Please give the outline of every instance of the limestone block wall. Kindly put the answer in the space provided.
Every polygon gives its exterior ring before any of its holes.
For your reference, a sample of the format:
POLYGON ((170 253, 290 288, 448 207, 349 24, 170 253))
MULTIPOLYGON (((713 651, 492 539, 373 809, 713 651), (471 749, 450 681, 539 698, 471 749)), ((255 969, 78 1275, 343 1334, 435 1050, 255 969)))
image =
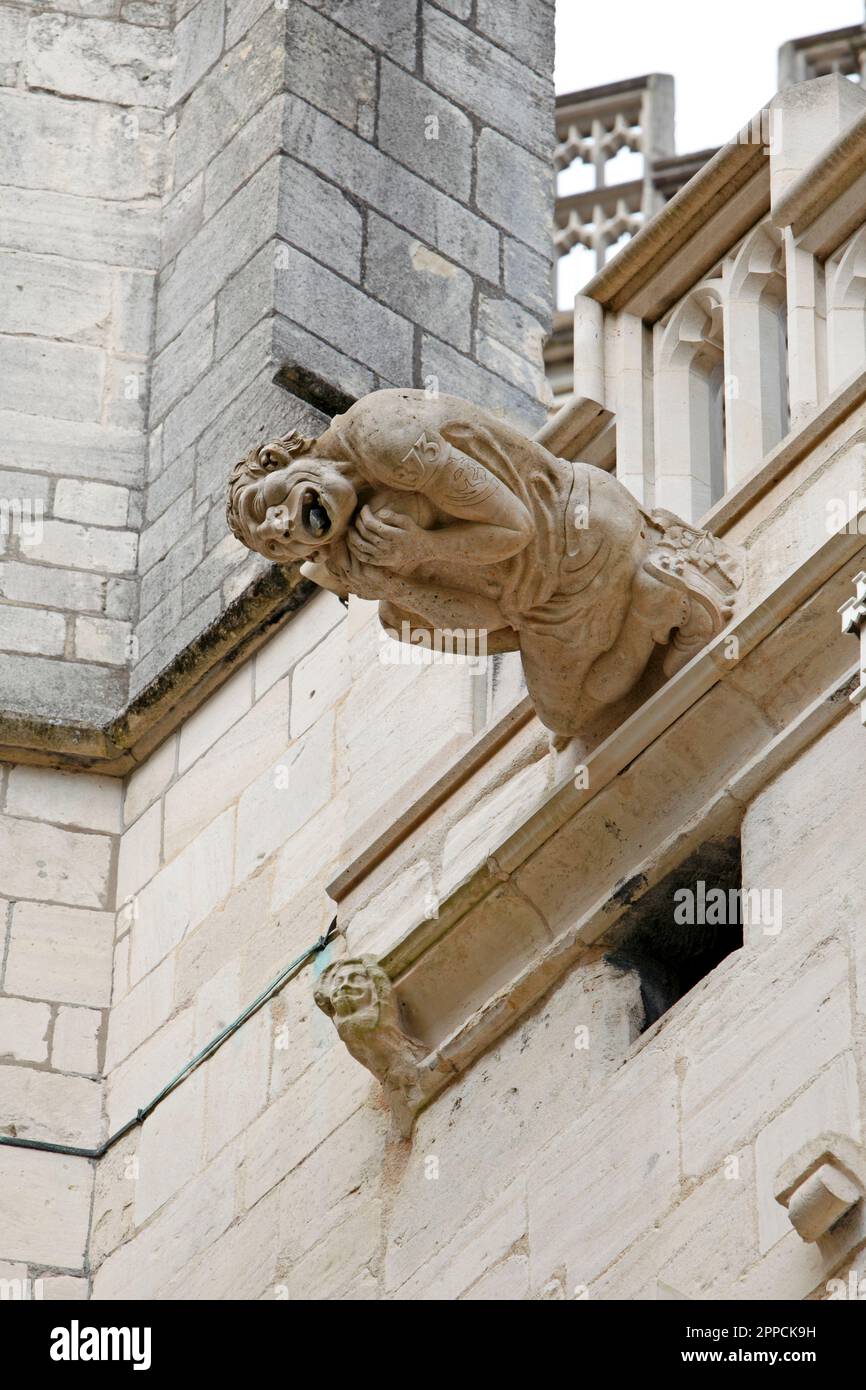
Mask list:
MULTIPOLYGON (((638 982, 590 952, 523 1020, 420 1115, 410 1149, 392 1142, 378 1085, 348 1054, 310 998, 314 968, 310 966, 97 1167, 89 1267, 95 1298, 699 1298, 799 1299, 821 1288, 826 1269, 814 1247, 803 1244, 772 1197, 774 1173, 807 1133, 831 1129, 862 1139, 866 997, 860 909, 866 884, 848 816, 866 761, 862 727, 853 710, 751 801, 741 827, 744 886, 783 890, 782 931, 752 930, 745 943, 644 1035, 638 982)), ((116 1129, 325 927, 329 911, 323 885, 341 864, 355 778, 345 756, 346 689, 314 684, 358 638, 334 600, 324 594, 127 783, 124 796, 113 1000, 105 1057, 107 1125, 116 1129)), ((402 699, 420 733, 431 671, 402 699)), ((27 1251, 14 1244, 0 1256, 26 1263, 27 1251)))
POLYGON ((508 23, 483 6, 474 24, 467 7, 455 15, 433 5, 358 3, 227 3, 225 25, 192 92, 175 110, 154 345, 149 472, 140 554, 141 602, 132 683, 134 694, 264 568, 226 533, 223 496, 226 470, 255 440, 294 427, 317 434, 335 409, 380 385, 413 384, 460 392, 536 427, 544 418, 541 348, 550 309, 550 219, 552 203, 552 4, 508 9, 508 23))
POLYGON ((4 444, 0 491, 0 707, 29 714, 92 721, 119 707, 126 698, 130 635, 136 614, 136 562, 146 450, 147 390, 165 172, 165 115, 172 70, 171 6, 162 0, 77 6, 16 4, 0 5, 0 182, 4 186, 0 238, 0 427, 4 444))
POLYGON ((118 713, 265 569, 227 534, 222 508, 226 471, 255 440, 295 427, 315 434, 346 401, 382 384, 458 391, 535 429, 547 411, 541 348, 551 309, 553 5, 449 5, 330 0, 109 0, 79 8, 0 4, 0 86, 5 150, 0 179, 10 191, 0 233, 3 261, 0 422, 8 447, 0 501, 44 510, 38 539, 16 524, 0 535, 0 707, 30 715, 102 724, 118 713))
MULTIPOLYGON (((122 784, 114 778, 72 776, 42 768, 4 767, 0 816, 0 856, 4 865, 0 935, 0 1103, 4 1134, 87 1148, 99 1144, 103 1129, 103 1073, 108 1012, 111 1003, 115 924, 116 866, 121 824, 122 784)), ((4 1148, 0 1148, 0 1278, 41 1281, 39 1297, 51 1298, 86 1297, 87 1244, 94 1177, 92 1164, 77 1157, 4 1148)))
MULTIPOLYGON (((393 1142, 379 1086, 349 1055, 310 997, 320 957, 98 1164, 84 1159, 0 1148, 0 1275, 43 1282, 43 1296, 182 1298, 802 1298, 826 1287, 826 1264, 792 1229, 771 1194, 776 1169, 809 1135, 829 1129, 862 1139, 866 978, 860 919, 865 883, 850 816, 866 768, 862 726, 852 709, 743 808, 743 887, 783 890, 781 931, 751 930, 743 944, 644 1034, 638 981, 591 951, 419 1117, 410 1148, 393 1142)), ((7 1132, 91 1146, 124 1123, 328 925, 327 887, 378 819, 393 817, 400 786, 415 794, 436 765, 454 760, 487 708, 454 667, 398 667, 382 662, 368 606, 343 607, 320 593, 126 782, 13 767, 5 774, 1 825, 7 874, 0 989, 0 1103, 7 1132)), ((455 875, 477 832, 540 792, 527 744, 473 813, 464 803, 449 863, 455 875)), ((395 895, 380 899, 380 913, 428 912, 429 875, 392 875, 395 895)), ((489 990, 501 961, 463 959, 489 990)), ((510 949, 508 898, 499 898, 502 959, 510 949)), ((448 981, 429 978, 426 997, 447 1009, 448 981)), ((424 1036, 424 989, 412 986, 413 1023, 424 1036)))

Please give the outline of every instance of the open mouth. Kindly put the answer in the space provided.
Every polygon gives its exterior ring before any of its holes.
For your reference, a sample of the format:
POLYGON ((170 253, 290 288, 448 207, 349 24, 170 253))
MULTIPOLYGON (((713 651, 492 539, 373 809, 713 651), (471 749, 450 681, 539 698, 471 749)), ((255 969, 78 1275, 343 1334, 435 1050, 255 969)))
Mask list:
POLYGON ((317 539, 324 537, 331 528, 331 520, 326 507, 319 493, 313 489, 307 489, 304 494, 301 511, 302 525, 307 533, 317 539))

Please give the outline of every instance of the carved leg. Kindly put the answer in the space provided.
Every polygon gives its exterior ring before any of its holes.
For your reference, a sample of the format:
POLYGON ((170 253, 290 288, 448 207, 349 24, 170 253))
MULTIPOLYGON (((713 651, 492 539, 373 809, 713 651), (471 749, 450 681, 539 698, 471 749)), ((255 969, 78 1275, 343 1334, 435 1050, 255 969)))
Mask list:
POLYGON ((557 639, 521 633, 522 662, 529 694, 540 720, 553 735, 552 746, 560 749, 585 726, 603 707, 603 702, 589 696, 584 689, 587 676, 597 653, 592 650, 589 655, 557 639))
POLYGON ((604 704, 614 703, 628 693, 641 677, 656 644, 667 644, 672 630, 687 622, 690 611, 690 601, 679 588, 673 588, 641 567, 638 571, 632 588, 631 605, 616 640, 610 650, 596 659, 587 678, 585 688, 587 694, 604 704))

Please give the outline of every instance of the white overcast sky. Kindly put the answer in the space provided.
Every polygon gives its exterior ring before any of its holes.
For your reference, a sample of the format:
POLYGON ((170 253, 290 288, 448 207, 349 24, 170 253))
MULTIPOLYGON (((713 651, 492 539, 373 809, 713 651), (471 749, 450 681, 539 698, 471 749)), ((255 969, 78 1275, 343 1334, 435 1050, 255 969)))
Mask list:
POLYGON ((556 92, 576 90, 656 71, 672 73, 676 81, 677 151, 683 153, 724 143, 752 116, 776 90, 776 51, 785 40, 863 22, 864 0, 676 0, 556 0, 557 33, 556 92))

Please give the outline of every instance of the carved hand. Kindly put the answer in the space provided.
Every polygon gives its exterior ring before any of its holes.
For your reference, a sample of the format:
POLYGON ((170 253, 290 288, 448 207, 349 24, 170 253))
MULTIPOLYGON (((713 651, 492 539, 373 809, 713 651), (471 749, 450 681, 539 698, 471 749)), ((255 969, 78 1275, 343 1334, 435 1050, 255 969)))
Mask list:
POLYGON ((384 507, 377 515, 365 505, 346 537, 347 544, 353 556, 364 564, 385 568, 400 574, 408 573, 429 556, 427 533, 409 517, 384 507))
POLYGON ((327 566, 330 572, 345 585, 348 590, 361 599, 380 600, 394 597, 394 587, 401 582, 382 568, 368 563, 358 556, 348 543, 352 534, 351 529, 343 541, 337 542, 331 547, 327 566))

